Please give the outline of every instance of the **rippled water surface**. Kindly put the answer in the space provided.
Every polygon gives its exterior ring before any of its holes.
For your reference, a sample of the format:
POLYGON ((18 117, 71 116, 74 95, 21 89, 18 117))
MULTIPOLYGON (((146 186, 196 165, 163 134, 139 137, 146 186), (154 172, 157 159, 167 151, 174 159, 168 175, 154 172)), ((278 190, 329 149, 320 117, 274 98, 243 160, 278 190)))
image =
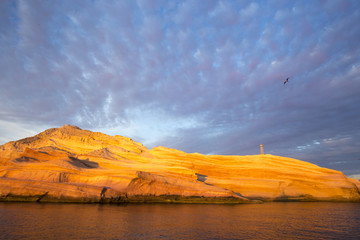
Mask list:
POLYGON ((360 239, 360 203, 278 203, 227 205, 175 204, 140 204, 118 205, 72 204, 0 203, 0 239, 360 239))

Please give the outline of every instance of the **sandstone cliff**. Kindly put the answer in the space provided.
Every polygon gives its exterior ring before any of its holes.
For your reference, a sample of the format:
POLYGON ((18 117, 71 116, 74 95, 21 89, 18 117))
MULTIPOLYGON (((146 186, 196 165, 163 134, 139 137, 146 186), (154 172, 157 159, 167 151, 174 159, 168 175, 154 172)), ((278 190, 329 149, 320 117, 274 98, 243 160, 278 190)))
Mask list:
POLYGON ((299 160, 271 155, 235 156, 204 155, 195 153, 191 154, 177 150, 160 147, 150 150, 141 144, 123 136, 113 136, 81 129, 74 126, 67 125, 60 128, 49 129, 33 137, 0 145, 0 201, 44 201, 67 202, 203 202, 229 202, 234 203, 251 202, 255 200, 270 201, 360 201, 360 184, 358 180, 348 178, 340 172, 324 168, 299 160))

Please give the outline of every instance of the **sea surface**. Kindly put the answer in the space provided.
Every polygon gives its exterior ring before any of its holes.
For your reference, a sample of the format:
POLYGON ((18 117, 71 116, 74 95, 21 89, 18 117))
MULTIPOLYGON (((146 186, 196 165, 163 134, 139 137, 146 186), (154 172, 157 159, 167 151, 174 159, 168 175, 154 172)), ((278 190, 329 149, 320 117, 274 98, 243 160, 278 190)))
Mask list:
POLYGON ((196 204, 132 204, 124 205, 29 203, 0 203, 0 239, 152 239, 360 239, 360 203, 293 203, 284 203, 244 204, 236 205, 196 204))

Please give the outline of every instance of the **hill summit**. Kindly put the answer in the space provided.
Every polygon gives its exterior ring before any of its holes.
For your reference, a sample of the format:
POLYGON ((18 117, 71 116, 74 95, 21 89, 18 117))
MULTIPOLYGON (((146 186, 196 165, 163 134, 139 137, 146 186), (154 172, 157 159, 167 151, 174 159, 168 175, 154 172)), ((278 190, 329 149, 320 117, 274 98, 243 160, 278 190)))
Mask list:
POLYGON ((234 203, 243 203, 265 201, 360 201, 360 184, 357 180, 348 178, 340 172, 295 159, 271 155, 233 156, 192 154, 159 146, 150 150, 129 138, 120 136, 111 136, 98 132, 83 130, 75 126, 66 125, 59 128, 51 128, 32 137, 6 143, 0 147, 0 201, 83 202, 135 202, 234 203))

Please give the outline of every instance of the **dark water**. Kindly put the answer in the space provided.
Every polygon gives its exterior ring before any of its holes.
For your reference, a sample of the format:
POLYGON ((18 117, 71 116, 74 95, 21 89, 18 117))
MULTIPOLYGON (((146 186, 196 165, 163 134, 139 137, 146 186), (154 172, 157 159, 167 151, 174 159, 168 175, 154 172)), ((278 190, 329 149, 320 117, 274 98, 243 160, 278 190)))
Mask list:
POLYGON ((236 205, 158 204, 126 205, 58 204, 16 203, 0 203, 0 239, 360 239, 360 203, 273 203, 236 205))

